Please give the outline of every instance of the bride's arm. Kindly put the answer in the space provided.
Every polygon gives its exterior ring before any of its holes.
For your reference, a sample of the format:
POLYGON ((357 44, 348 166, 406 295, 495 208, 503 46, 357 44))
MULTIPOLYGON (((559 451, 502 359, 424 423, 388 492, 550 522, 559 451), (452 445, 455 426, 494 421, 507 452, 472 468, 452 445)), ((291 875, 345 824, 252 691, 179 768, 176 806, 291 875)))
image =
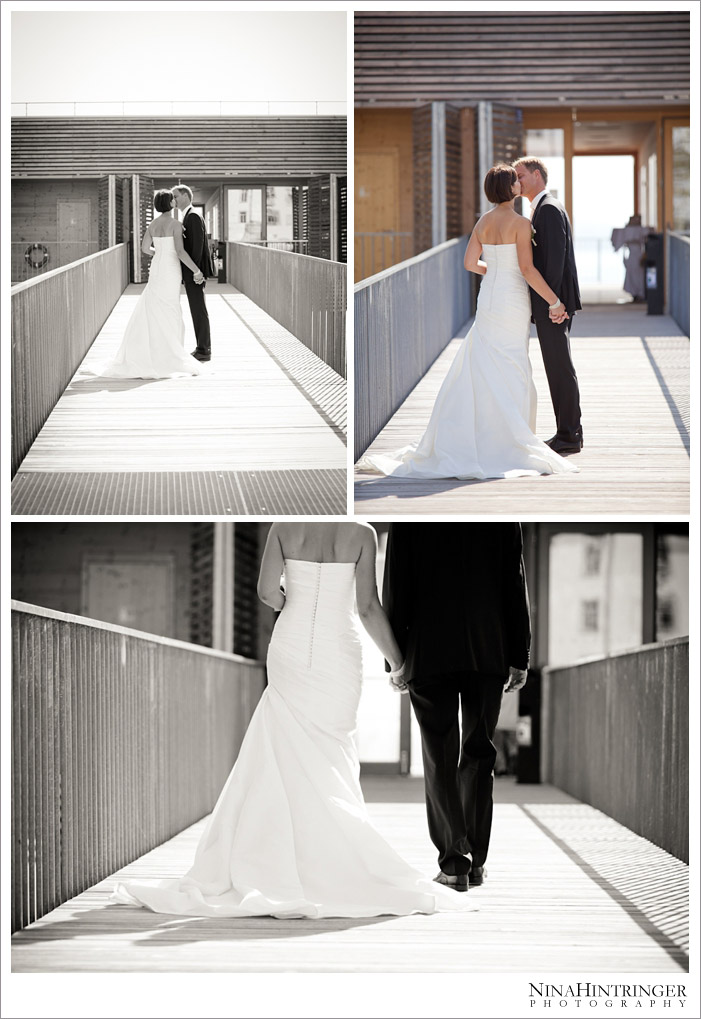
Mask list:
POLYGON ((403 663, 403 656, 385 613, 379 601, 376 582, 376 557, 377 541, 375 532, 368 529, 367 535, 363 539, 362 549, 356 567, 356 597, 359 616, 366 630, 384 657, 389 663, 392 671, 396 671, 403 663))
POLYGON ((482 252, 482 245, 477 236, 477 231, 475 227, 472 232, 466 251, 464 261, 464 266, 466 270, 482 275, 486 274, 487 268, 487 264, 478 258, 482 252))
POLYGON ((280 542, 277 526, 273 523, 268 535, 261 563, 257 588, 258 597, 266 604, 277 610, 281 610, 285 602, 285 597, 280 588, 280 579, 284 569, 284 559, 280 542))
POLYGON ((173 236, 176 252, 180 260, 195 274, 199 274, 201 270, 199 268, 185 250, 183 244, 183 227, 180 222, 176 222, 173 236))
POLYGON ((144 254, 149 255, 153 255, 155 250, 149 228, 146 229, 142 242, 141 249, 144 254))
MULTIPOLYGON (((532 247, 532 238, 530 222, 524 218, 522 223, 518 224, 516 239, 519 268, 529 286, 539 294, 550 306, 557 303, 559 297, 552 289, 538 270, 533 266, 532 247)), ((569 317, 563 302, 556 312, 550 314, 561 320, 569 317)))

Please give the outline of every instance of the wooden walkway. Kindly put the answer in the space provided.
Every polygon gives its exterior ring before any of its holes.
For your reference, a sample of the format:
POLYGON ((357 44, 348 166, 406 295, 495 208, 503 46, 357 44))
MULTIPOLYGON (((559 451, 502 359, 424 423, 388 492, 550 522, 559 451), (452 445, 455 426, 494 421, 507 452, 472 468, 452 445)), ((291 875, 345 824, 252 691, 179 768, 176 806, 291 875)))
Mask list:
MULTIPOLYGON (((390 479, 356 468, 355 512, 363 516, 379 514, 395 517, 405 514, 537 514, 572 514, 580 518, 589 514, 628 515, 632 513, 673 515, 689 513, 689 341, 670 318, 647 316, 644 307, 625 305, 620 307, 590 306, 575 317, 571 342, 580 385, 585 447, 574 459, 581 470, 579 474, 479 481, 390 479)), ((451 342, 369 448, 374 453, 388 453, 418 439, 427 425, 434 400, 461 341, 459 337, 451 342)), ((555 432, 554 419, 538 342, 533 327, 530 352, 538 398, 537 434, 546 439, 555 432)))
MULTIPOLYGON (((129 285, 23 462, 12 486, 13 514, 312 514, 345 513, 346 509, 346 382, 268 315, 230 285, 208 287, 207 304, 212 326, 213 356, 199 377, 150 381, 95 378, 88 373, 115 353, 142 287, 129 285)), ((185 295, 181 298, 186 324, 186 349, 194 349, 195 341, 185 295)))
MULTIPOLYGON (((497 780, 494 829, 486 883, 468 893, 478 908, 476 912, 348 920, 206 919, 156 915, 144 909, 109 904, 108 896, 116 878, 164 878, 180 876, 189 866, 204 820, 34 923, 11 939, 13 972, 99 972, 374 973, 511 974, 556 974, 685 973, 688 968, 688 867, 599 812, 548 786, 517 786, 509 778, 497 780)), ((412 863, 428 875, 436 874, 435 852, 427 836, 422 779, 364 778, 363 782, 372 818, 385 837, 412 863)))

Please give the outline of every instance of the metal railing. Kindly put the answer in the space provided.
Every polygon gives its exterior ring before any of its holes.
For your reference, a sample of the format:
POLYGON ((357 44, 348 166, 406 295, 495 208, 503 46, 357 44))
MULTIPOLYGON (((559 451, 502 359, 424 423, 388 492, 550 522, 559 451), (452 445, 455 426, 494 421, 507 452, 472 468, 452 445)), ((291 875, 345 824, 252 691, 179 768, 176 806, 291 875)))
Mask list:
POLYGON ((562 668, 543 670, 543 720, 542 779, 590 804, 677 857, 688 862, 689 790, 689 744, 688 740, 689 638, 681 638, 562 668))
POLYGON ((470 277, 462 265, 468 238, 462 237, 444 243, 357 284, 354 289, 355 352, 354 365, 355 409, 355 460, 359 458, 420 380, 433 362, 474 312, 473 289, 470 277))
POLYGON ((258 305, 340 375, 346 377, 346 356, 345 335, 347 268, 345 264, 291 252, 266 249, 250 243, 227 242, 228 281, 258 305))
POLYGON ((667 284, 667 300, 668 312, 686 336, 690 336, 690 235, 684 233, 668 231, 667 236, 666 278, 667 284))
POLYGON ((12 929, 20 929, 179 832, 211 811, 232 766, 251 716, 264 687, 264 666, 261 662, 19 602, 12 602, 12 929))
POLYGON ((16 472, 33 442, 128 284, 127 244, 122 243, 11 288, 11 302, 12 475, 16 472))
POLYGON ((355 253, 354 254, 356 274, 359 281, 409 258, 413 255, 414 236, 412 232, 382 231, 378 232, 354 232, 355 253))
POLYGON ((295 240, 281 240, 273 241, 265 240, 246 242, 258 246, 264 247, 270 250, 280 250, 289 251, 306 254, 309 243, 307 239, 297 239, 295 240))
POLYGON ((11 117, 142 117, 227 116, 346 116, 347 104, 345 100, 244 100, 234 101, 213 99, 198 101, 178 100, 174 101, 156 100, 88 102, 74 101, 48 101, 11 104, 11 117))
POLYGON ((33 279, 95 253, 99 250, 98 244, 89 242, 70 242, 55 240, 41 240, 36 242, 11 242, 11 280, 13 284, 33 279))

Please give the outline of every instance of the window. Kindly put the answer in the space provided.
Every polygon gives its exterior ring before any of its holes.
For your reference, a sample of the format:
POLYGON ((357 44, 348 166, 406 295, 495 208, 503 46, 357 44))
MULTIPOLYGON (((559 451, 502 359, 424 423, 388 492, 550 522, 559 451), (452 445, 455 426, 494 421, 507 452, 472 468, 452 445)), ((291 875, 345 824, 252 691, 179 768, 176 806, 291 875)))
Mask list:
POLYGON ((241 211, 239 214, 239 222, 245 224, 247 221, 247 215, 245 211, 241 211))
POLYGON ((584 569, 585 575, 589 576, 598 575, 601 570, 601 546, 599 541, 592 540, 586 546, 584 552, 585 558, 584 569))
POLYGON ((582 619, 583 629, 588 632, 597 632, 599 629, 599 602, 596 600, 585 600, 582 604, 582 619))

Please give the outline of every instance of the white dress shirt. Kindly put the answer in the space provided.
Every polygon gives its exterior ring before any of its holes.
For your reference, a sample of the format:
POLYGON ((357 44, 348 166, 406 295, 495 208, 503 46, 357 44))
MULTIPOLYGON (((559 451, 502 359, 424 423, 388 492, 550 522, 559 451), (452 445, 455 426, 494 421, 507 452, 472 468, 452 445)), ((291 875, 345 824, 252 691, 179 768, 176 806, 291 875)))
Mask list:
POLYGON ((533 218, 536 208, 538 204, 543 197, 549 193, 546 187, 532 199, 531 204, 531 218, 533 218))

